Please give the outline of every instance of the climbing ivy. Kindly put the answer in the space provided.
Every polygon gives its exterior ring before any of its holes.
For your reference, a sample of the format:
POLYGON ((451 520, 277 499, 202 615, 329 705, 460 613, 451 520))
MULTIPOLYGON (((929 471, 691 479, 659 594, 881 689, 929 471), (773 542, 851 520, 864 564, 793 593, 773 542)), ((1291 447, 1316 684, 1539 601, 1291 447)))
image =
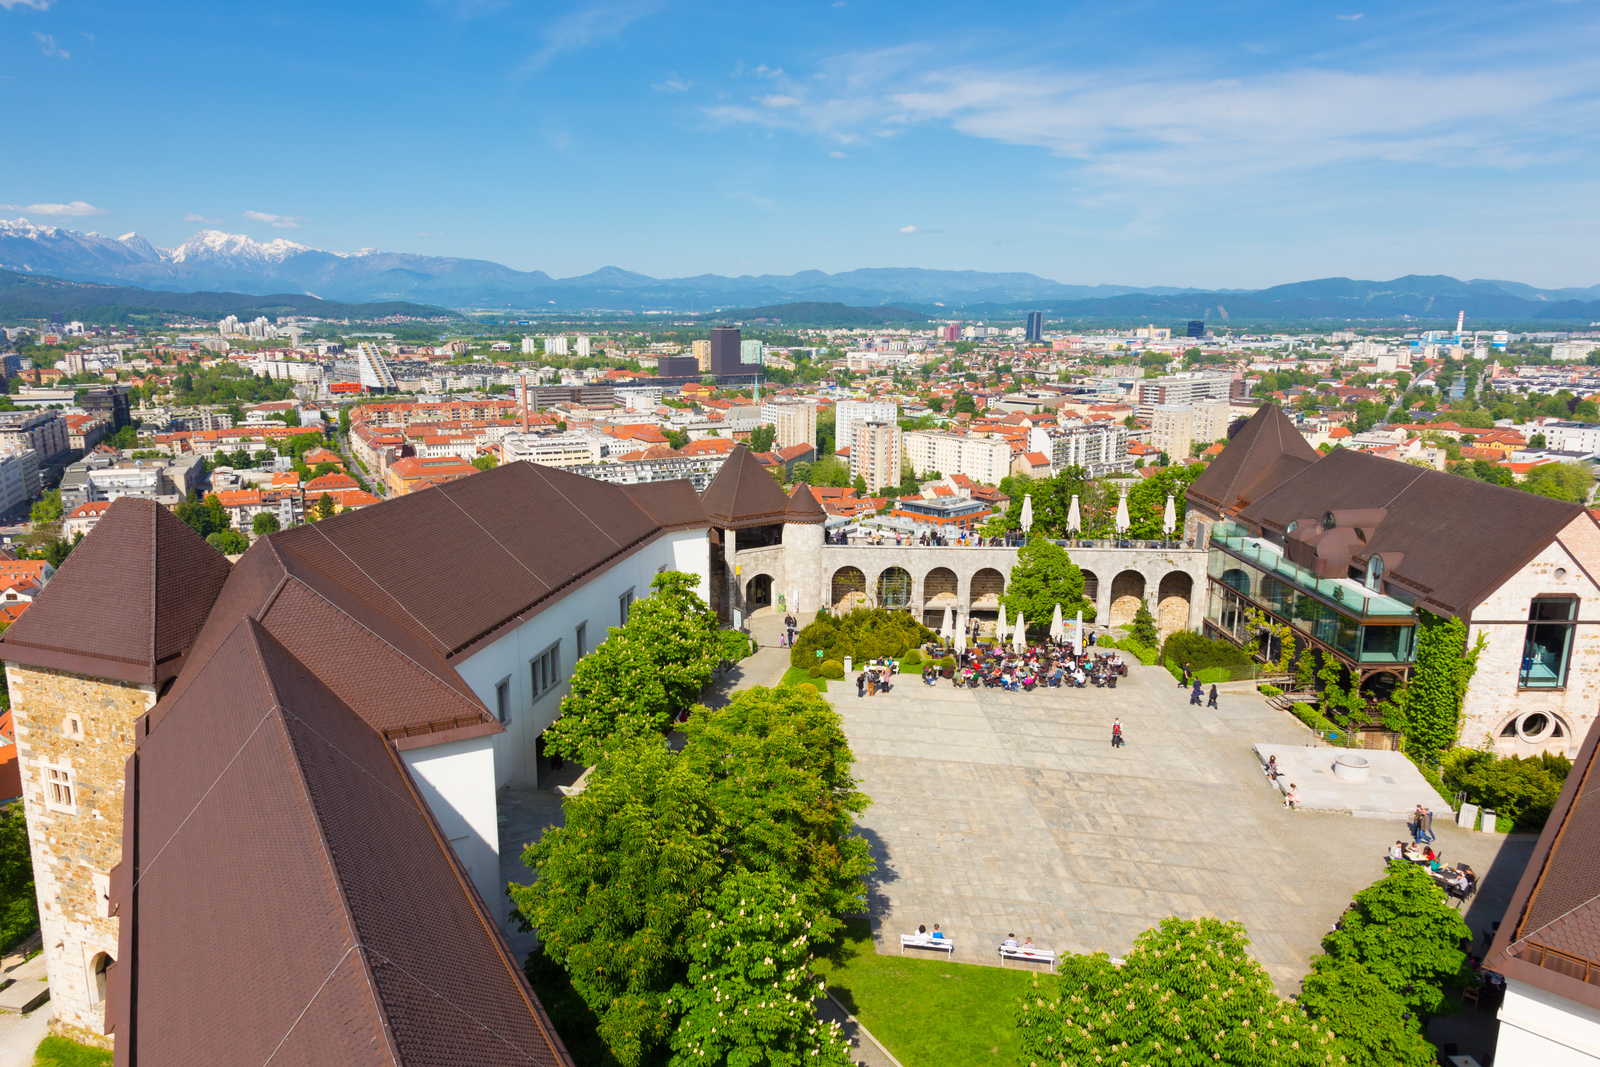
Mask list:
POLYGON ((1292 627, 1286 623, 1280 625, 1263 612, 1253 607, 1247 607, 1245 611, 1246 627, 1256 634, 1250 647, 1253 653, 1264 656, 1270 649, 1270 641, 1275 636, 1279 641, 1279 654, 1276 661, 1269 661, 1268 665, 1274 673, 1285 674, 1289 672, 1296 648, 1292 627))
POLYGON ((1407 685, 1395 694, 1392 720, 1400 724, 1406 735, 1408 750, 1431 763, 1439 751, 1454 745, 1458 738, 1462 703, 1487 638, 1481 633, 1471 649, 1467 648, 1465 624, 1458 618, 1443 618, 1426 611, 1419 611, 1416 662, 1407 685))

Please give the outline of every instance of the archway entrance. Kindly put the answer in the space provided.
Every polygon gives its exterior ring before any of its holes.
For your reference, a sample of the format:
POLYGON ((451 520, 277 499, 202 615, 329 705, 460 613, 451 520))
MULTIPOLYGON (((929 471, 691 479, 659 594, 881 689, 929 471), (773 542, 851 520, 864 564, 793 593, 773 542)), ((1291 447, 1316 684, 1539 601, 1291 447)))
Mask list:
POLYGON ((991 568, 984 568, 975 573, 971 581, 971 608, 976 609, 986 609, 997 612, 999 605, 999 598, 1004 594, 1005 578, 998 570, 991 568))
POLYGON ((764 574, 759 574, 750 579, 746 584, 745 591, 745 604, 747 612, 772 605, 772 579, 770 575, 764 574))
POLYGON ((959 608, 958 580, 953 570, 941 566, 930 571, 923 579, 924 622, 936 630, 942 625, 944 611, 948 608, 953 611, 959 608))
POLYGON ((853 610, 857 607, 867 606, 866 581, 864 574, 858 567, 849 566, 840 569, 834 573, 831 585, 831 602, 835 610, 844 611, 853 610))
POLYGON ((1112 626, 1119 626, 1132 622, 1145 595, 1145 580, 1143 575, 1136 571, 1128 570, 1120 573, 1113 579, 1111 591, 1111 601, 1108 624, 1112 626))
POLYGON ((1158 602, 1157 621, 1159 632, 1163 638, 1172 633, 1187 630, 1193 586, 1193 579, 1188 573, 1174 571, 1162 577, 1158 590, 1158 602))
POLYGON ((878 606, 891 609, 905 609, 910 603, 912 582, 910 574, 902 568, 895 566, 886 569, 879 576, 877 586, 877 596, 878 606))

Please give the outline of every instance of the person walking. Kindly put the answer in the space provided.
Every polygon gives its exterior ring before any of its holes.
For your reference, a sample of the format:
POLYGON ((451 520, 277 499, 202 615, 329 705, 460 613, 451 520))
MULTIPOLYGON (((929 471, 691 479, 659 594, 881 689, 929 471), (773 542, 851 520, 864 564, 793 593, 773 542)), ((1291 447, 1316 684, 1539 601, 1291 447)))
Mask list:
POLYGON ((1419 806, 1419 825, 1421 829, 1421 839, 1423 843, 1431 843, 1436 839, 1431 827, 1432 821, 1432 810, 1424 806, 1419 806))
POLYGON ((1213 709, 1218 709, 1218 690, 1216 684, 1213 684, 1209 691, 1209 697, 1207 707, 1213 709))
POLYGON ((1190 704, 1194 706, 1200 706, 1202 703, 1202 687, 1200 681, 1194 681, 1192 690, 1190 696, 1190 704))
POLYGON ((1122 746, 1124 742, 1120 720, 1115 718, 1112 727, 1112 732, 1111 745, 1114 749, 1122 746))
POLYGON ((1184 688, 1188 688, 1191 682, 1191 677, 1190 662, 1185 662, 1182 666, 1182 678, 1180 682, 1180 687, 1184 688))

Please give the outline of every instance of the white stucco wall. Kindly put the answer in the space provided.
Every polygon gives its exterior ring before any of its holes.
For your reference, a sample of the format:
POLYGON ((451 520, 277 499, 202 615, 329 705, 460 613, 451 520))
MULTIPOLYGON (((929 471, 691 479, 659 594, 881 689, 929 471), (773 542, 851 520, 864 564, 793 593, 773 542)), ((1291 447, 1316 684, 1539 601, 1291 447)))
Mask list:
POLYGON ((577 627, 585 626, 585 651, 591 651, 606 638, 608 628, 620 624, 620 597, 631 589, 638 600, 650 594, 650 583, 661 570, 681 570, 700 576, 697 593, 709 600, 709 542, 705 529, 667 533, 571 591, 559 601, 454 666, 492 713, 497 708, 496 687, 504 678, 510 680, 506 733, 495 736, 494 787, 537 788, 537 738, 556 718, 574 668, 577 627), (559 683, 535 699, 532 692, 531 663, 559 640, 559 683))
POLYGON ((494 783, 495 764, 494 735, 407 750, 401 753, 420 791, 499 925, 505 925, 506 903, 499 872, 498 815, 494 783))
POLYGON ((1576 754, 1600 704, 1600 588, 1595 581, 1600 572, 1600 531, 1586 514, 1578 517, 1550 544, 1473 610, 1468 640, 1474 643, 1480 631, 1489 637, 1463 704, 1462 744, 1477 748, 1488 734, 1502 755, 1528 755, 1544 751, 1576 754), (1531 600, 1540 595, 1577 596, 1579 608, 1566 684, 1562 689, 1518 689, 1518 679, 1531 600), (1537 740, 1501 736, 1506 724, 1538 711, 1561 725, 1561 738, 1548 732, 1537 740))
POLYGON ((1506 994, 1498 1014, 1500 1023, 1495 1058, 1497 1064, 1545 1067, 1593 1067, 1600 1062, 1600 1012, 1519 981, 1508 980, 1506 994))

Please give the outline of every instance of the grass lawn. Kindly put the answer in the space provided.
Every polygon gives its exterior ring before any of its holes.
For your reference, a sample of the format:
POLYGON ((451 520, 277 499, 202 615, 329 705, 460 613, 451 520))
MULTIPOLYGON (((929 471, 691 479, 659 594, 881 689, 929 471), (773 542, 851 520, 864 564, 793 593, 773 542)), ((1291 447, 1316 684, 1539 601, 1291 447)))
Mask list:
POLYGON ((828 679, 808 677, 806 668, 790 667, 779 682, 779 686, 795 686, 808 682, 817 686, 819 693, 826 691, 828 679))
POLYGON ((34 1063, 36 1067, 110 1067, 113 1061, 112 1051, 81 1045, 62 1037, 53 1035, 45 1037, 36 1050, 34 1063))
POLYGON ((845 932, 836 949, 813 963, 813 969, 824 978, 831 993, 874 1034, 905 1067, 957 1067, 980 1064, 1014 1065, 1020 1052, 1014 1021, 1013 1000, 1032 985, 1034 975, 1026 970, 960 964, 934 959, 878 955, 874 948, 867 918, 848 919, 845 932))

